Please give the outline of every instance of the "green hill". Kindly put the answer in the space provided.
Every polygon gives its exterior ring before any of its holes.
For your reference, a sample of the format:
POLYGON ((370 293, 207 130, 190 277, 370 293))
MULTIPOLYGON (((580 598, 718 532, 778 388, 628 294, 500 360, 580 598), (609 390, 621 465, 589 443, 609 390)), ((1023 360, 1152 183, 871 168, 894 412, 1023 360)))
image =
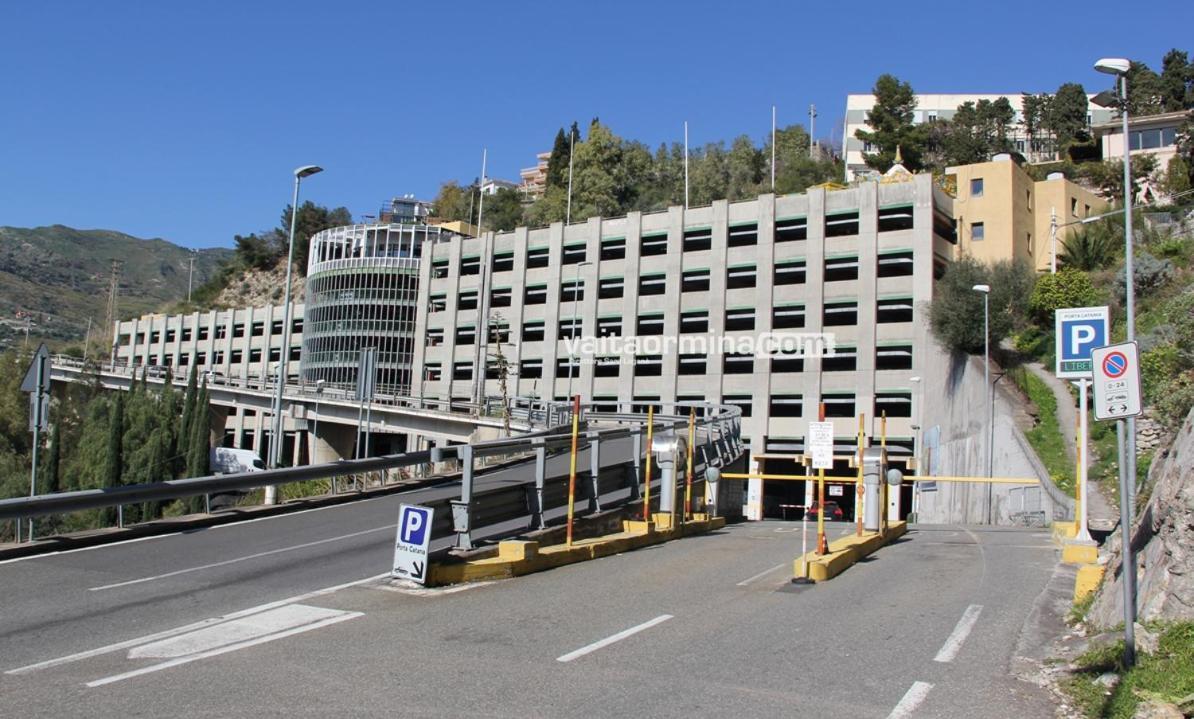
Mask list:
POLYGON ((233 250, 220 248, 193 251, 161 239, 143 239, 109 230, 79 230, 59 225, 29 229, 0 226, 0 349, 24 342, 26 321, 30 321, 30 342, 41 338, 56 344, 83 340, 89 317, 93 322, 93 338, 104 332, 112 260, 120 261, 118 313, 122 319, 154 311, 187 296, 189 258, 195 257, 193 285, 197 288, 213 275, 221 261, 231 258, 233 250))

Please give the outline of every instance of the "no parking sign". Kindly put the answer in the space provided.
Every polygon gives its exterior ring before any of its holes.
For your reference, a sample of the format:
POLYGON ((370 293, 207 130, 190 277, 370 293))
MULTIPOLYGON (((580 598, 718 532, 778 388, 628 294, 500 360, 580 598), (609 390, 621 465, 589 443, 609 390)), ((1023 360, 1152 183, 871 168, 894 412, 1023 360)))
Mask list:
POLYGON ((1141 414, 1141 395, 1137 344, 1133 342, 1096 348, 1091 354, 1094 367, 1093 389, 1095 419, 1100 420, 1116 420, 1141 414))

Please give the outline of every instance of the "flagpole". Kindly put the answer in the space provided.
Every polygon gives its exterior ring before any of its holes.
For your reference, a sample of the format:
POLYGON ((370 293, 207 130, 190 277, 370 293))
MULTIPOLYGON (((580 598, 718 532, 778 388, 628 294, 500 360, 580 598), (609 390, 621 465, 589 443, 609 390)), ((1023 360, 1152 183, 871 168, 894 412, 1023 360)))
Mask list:
POLYGON ((684 123, 684 175, 685 197, 684 207, 687 209, 689 204, 689 173, 688 169, 689 159, 688 136, 688 124, 686 120, 684 123))
POLYGON ((774 194, 775 188, 776 164, 776 106, 772 104, 771 121, 771 189, 774 194))
POLYGON ((575 134, 570 129, 569 136, 569 151, 568 182, 567 195, 566 224, 570 224, 570 215, 572 191, 573 158, 574 142, 575 134))

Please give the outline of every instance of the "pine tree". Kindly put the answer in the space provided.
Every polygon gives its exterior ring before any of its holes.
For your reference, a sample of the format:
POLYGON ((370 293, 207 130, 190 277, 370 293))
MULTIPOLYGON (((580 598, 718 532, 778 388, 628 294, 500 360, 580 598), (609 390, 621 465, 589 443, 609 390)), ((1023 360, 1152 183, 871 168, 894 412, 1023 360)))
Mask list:
POLYGON ((566 183, 566 176, 570 151, 568 138, 561 127, 556 135, 548 162, 546 174, 546 187, 563 187, 566 183))
MULTIPOLYGON (((104 482, 105 488, 114 488, 120 486, 123 467, 124 399, 123 393, 117 393, 115 400, 112 404, 109 417, 109 430, 108 449, 104 482)), ((103 510, 104 523, 109 525, 116 522, 116 507, 108 507, 103 510)))

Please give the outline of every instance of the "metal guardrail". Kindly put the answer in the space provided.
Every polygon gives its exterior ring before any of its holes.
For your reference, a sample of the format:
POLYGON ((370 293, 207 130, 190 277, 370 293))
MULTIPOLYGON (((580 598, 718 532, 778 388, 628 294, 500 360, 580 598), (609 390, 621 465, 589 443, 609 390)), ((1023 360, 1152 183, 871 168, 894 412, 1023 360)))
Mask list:
MULTIPOLYGON (((14 520, 145 502, 169 500, 215 493, 250 490, 269 485, 277 485, 456 460, 460 462, 461 499, 452 501, 452 529, 457 535, 457 548, 472 548, 472 533, 477 527, 500 523, 530 515, 532 526, 543 527, 543 511, 554 506, 546 467, 548 454, 571 448, 571 435, 563 426, 571 418, 571 407, 565 402, 529 403, 529 411, 541 413, 545 419, 559 420, 555 428, 507 438, 401 454, 298 467, 78 491, 0 500, 0 520, 14 520), (519 455, 534 456, 534 471, 525 483, 475 492, 478 459, 519 455), (508 509, 496 512, 493 506, 504 506, 508 509), (518 505, 517 512, 507 508, 518 505)), ((652 430, 659 436, 687 427, 688 419, 682 412, 686 409, 701 410, 695 422, 699 439, 695 448, 701 466, 725 466, 744 452, 740 437, 741 411, 737 406, 672 404, 673 414, 656 415, 652 430)), ((632 498, 637 498, 637 488, 643 479, 641 463, 645 451, 646 419, 643 414, 594 412, 582 407, 581 417, 590 425, 579 435, 578 450, 591 449, 588 494, 590 511, 600 511, 599 497, 608 487, 602 487, 602 446, 619 439, 633 439, 631 462, 636 480, 632 485, 632 498), (607 423, 615 426, 591 429, 593 423, 607 423)))

